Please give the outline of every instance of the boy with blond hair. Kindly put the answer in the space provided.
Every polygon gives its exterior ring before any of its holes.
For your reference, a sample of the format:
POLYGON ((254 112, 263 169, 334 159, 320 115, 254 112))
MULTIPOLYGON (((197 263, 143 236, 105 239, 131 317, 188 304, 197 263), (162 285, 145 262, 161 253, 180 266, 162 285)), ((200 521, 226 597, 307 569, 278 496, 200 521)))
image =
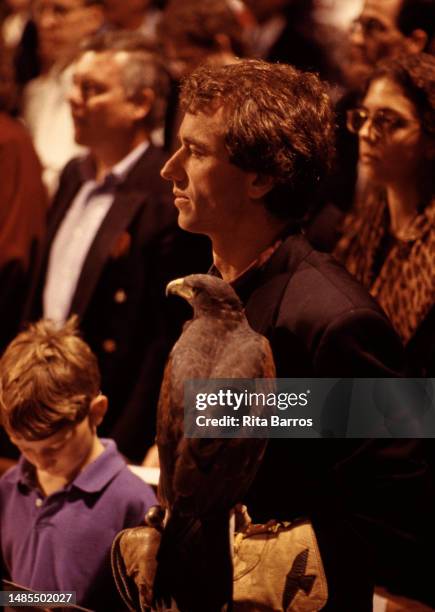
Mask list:
POLYGON ((110 549, 114 536, 122 529, 140 524, 149 507, 155 503, 155 497, 150 487, 131 472, 112 440, 99 439, 97 429, 107 409, 108 400, 100 391, 100 376, 96 358, 88 346, 77 334, 76 322, 73 317, 61 329, 48 321, 41 320, 17 336, 7 348, 0 362, 0 412, 5 430, 22 455, 17 465, 4 474, 0 481, 0 539, 3 564, 10 579, 23 586, 37 590, 76 591, 77 603, 98 610, 119 610, 110 567, 110 549))

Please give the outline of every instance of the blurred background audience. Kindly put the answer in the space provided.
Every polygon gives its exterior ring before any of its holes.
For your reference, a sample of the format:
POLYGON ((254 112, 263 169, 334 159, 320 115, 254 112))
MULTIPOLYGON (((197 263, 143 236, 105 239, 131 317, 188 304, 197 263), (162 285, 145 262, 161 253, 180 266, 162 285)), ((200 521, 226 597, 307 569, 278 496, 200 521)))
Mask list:
POLYGON ((22 115, 30 131, 37 152, 43 166, 43 180, 49 192, 52 196, 57 187, 60 172, 65 164, 73 157, 83 151, 75 142, 70 109, 67 97, 70 88, 73 68, 72 64, 82 40, 102 27, 104 17, 102 1, 97 0, 33 0, 32 8, 38 37, 38 55, 42 73, 27 84, 23 92, 22 115))
POLYGON ((398 55, 402 53, 416 53, 432 48, 435 24, 435 3, 431 0, 384 0, 380 2, 376 0, 366 0, 358 17, 351 22, 349 40, 349 55, 343 59, 343 68, 350 87, 359 90, 364 86, 364 78, 369 76, 380 60, 398 55))
POLYGON ((12 68, 7 54, 3 53, 0 46, 0 274, 2 290, 0 301, 0 313, 2 324, 0 331, 0 353, 17 332, 23 308, 24 300, 36 261, 39 246, 45 234, 45 220, 48 203, 47 195, 41 180, 41 166, 28 133, 22 124, 10 115, 16 99, 12 68))
POLYGON ((161 16, 161 10, 154 6, 151 0, 104 0, 104 9, 107 26, 115 29, 133 31, 142 34, 150 42, 156 42, 156 28, 161 16))
MULTIPOLYGON (((37 36, 36 27, 32 17, 31 6, 31 0, 5 0, 4 7, 4 12, 2 24, 2 39, 4 48, 10 55, 12 59, 14 67, 16 84, 20 91, 27 82, 38 75, 40 71, 40 65, 37 46, 37 36)), ((13 109, 17 112, 17 108, 13 109)))
POLYGON ((18 46, 22 38, 25 28, 30 20, 31 19, 30 0, 6 0, 7 11, 2 24, 1 30, 3 42, 6 48, 14 49, 18 46))
POLYGON ((319 24, 315 23, 314 13, 315 5, 315 0, 246 0, 246 4, 252 12, 257 22, 256 26, 251 29, 249 35, 253 56, 273 62, 278 62, 291 64, 300 69, 316 72, 326 79, 329 75, 329 58, 322 47, 319 24))
POLYGON ((245 35, 252 22, 252 18, 245 19, 246 13, 226 0, 186 0, 182 2, 175 0, 169 0, 158 27, 158 37, 166 64, 172 80, 166 116, 164 140, 164 147, 169 152, 173 152, 178 146, 178 130, 181 120, 181 112, 178 106, 178 88, 180 79, 188 75, 202 62, 217 64, 233 63, 237 57, 249 56, 245 35))
MULTIPOLYGON (((29 286, 37 263, 39 248, 45 234, 45 220, 48 203, 48 198, 41 179, 42 169, 26 128, 10 114, 16 103, 16 88, 13 77, 11 57, 0 43, 0 281, 2 289, 0 299, 0 316, 2 323, 0 330, 0 354, 18 331, 29 286)), ((0 456, 16 456, 16 452, 0 428, 0 456)))

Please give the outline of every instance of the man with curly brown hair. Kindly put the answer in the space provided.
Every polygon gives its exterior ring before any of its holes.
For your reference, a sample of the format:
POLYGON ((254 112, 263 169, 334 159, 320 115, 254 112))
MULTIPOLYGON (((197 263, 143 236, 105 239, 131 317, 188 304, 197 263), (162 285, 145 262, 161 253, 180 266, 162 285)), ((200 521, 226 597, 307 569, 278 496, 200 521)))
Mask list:
MULTIPOLYGON (((180 101, 185 114, 179 131, 180 147, 162 169, 162 176, 172 182, 179 225, 188 231, 206 234, 212 241, 214 264, 212 272, 232 284, 245 306, 250 326, 270 339, 279 377, 392 377, 401 367, 401 345, 381 310, 362 288, 333 259, 314 250, 300 231, 301 222, 319 193, 333 155, 333 116, 326 92, 316 75, 301 72, 289 66, 248 60, 221 67, 202 66, 183 82, 180 101)), ((406 484, 414 483, 411 466, 420 465, 419 451, 413 443, 349 440, 272 440, 248 496, 248 506, 256 521, 310 516, 316 531, 329 584, 329 602, 324 610, 364 612, 372 609, 373 560, 371 547, 362 541, 372 520, 385 524, 407 494, 406 484), (359 478, 367 464, 373 465, 371 482, 359 478), (385 458, 393 447, 396 460, 385 458), (405 469, 409 479, 401 478, 405 469)), ((413 487, 413 503, 418 505, 417 486, 413 487)))

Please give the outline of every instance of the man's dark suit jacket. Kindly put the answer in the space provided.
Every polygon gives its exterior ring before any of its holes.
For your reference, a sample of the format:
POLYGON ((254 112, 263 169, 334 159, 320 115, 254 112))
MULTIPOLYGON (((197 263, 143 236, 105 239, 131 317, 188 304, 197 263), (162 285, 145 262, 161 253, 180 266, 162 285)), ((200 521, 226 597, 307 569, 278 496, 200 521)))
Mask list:
MULTIPOLYGON (((308 515, 314 524, 324 560, 330 588, 330 600, 326 610, 354 612, 371 610, 370 579, 380 581, 379 572, 395 580, 398 566, 410 568, 409 555, 424 523, 423 508, 429 504, 426 487, 428 483, 420 448, 413 440, 289 439, 270 440, 264 461, 246 500, 254 519, 262 522, 272 518, 290 519, 308 515), (397 565, 395 569, 390 566, 395 554, 397 565), (418 516, 421 521, 418 526, 415 521, 418 516)), ((293 235, 284 242, 264 266, 237 284, 235 288, 245 305, 248 319, 253 328, 267 337, 271 343, 279 377, 388 377, 397 375, 401 368, 402 348, 386 317, 364 289, 329 256, 313 250, 303 236, 293 235)), ((349 392, 352 379, 344 379, 334 391, 343 397, 349 392)), ((343 415, 337 414, 337 432, 343 415)), ((330 397, 332 408, 336 402, 330 397)))
MULTIPOLYGON (((113 437, 121 451, 132 460, 142 459, 148 446, 153 443, 155 432, 155 411, 165 358, 180 331, 180 319, 174 320, 170 303, 165 296, 165 286, 169 280, 190 273, 207 269, 209 261, 201 261, 204 251, 202 239, 186 233, 178 228, 169 184, 160 177, 160 170, 167 158, 151 144, 117 189, 113 204, 98 231, 84 263, 72 301, 70 312, 78 315, 83 336, 98 357, 102 378, 102 391, 109 396, 109 409, 99 433, 113 437)), ((80 172, 80 160, 76 159, 68 163, 61 176, 59 187, 50 211, 47 240, 38 277, 31 297, 30 318, 36 321, 42 314, 42 297, 50 248, 57 231, 82 183, 80 172)))

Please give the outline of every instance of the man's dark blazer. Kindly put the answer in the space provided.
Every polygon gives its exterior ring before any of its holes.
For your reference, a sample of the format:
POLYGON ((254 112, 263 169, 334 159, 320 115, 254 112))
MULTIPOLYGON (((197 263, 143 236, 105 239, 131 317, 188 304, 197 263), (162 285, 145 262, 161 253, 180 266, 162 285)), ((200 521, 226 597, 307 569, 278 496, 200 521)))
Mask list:
MULTIPOLYGON (((290 519, 309 515, 315 527, 327 571, 331 595, 327 610, 360 611, 372 610, 368 573, 373 572, 373 580, 380 578, 373 550, 376 546, 383 556, 376 559, 380 565, 397 554, 397 566, 411 566, 404 557, 413 550, 418 528, 423 525, 423 506, 429 504, 426 487, 428 482, 420 447, 413 440, 279 439, 270 441, 264 461, 247 497, 248 508, 256 520, 265 521, 271 518, 290 519), (416 527, 415 520, 419 515, 422 523, 416 527)), ((270 340, 279 377, 297 378, 312 377, 393 377, 400 371, 403 351, 399 341, 384 314, 364 289, 337 263, 328 255, 314 251, 302 235, 292 235, 283 243, 262 268, 240 282, 235 287, 246 307, 246 314, 252 327, 270 340)), ((351 391, 352 378, 345 378, 335 390, 329 401, 332 408, 351 391)), ((337 413, 336 426, 340 431, 340 421, 347 416, 337 413)), ((391 564, 382 571, 394 573, 391 564)))
MULTIPOLYGON (((155 411, 165 358, 180 330, 180 320, 175 321, 165 294, 165 286, 169 280, 196 271, 206 270, 210 261, 201 262, 203 239, 187 234, 178 228, 170 185, 159 176, 166 158, 161 151, 150 145, 117 189, 113 204, 98 231, 84 263, 72 301, 70 312, 78 315, 83 336, 97 356, 102 374, 102 391, 109 396, 109 410, 99 432, 113 437, 124 454, 135 461, 143 458, 147 447, 153 442, 155 433, 155 411)), ((82 183, 79 158, 68 163, 61 176, 59 187, 50 211, 47 241, 30 303, 30 318, 34 320, 42 316, 42 297, 50 248, 57 231, 82 183)))

